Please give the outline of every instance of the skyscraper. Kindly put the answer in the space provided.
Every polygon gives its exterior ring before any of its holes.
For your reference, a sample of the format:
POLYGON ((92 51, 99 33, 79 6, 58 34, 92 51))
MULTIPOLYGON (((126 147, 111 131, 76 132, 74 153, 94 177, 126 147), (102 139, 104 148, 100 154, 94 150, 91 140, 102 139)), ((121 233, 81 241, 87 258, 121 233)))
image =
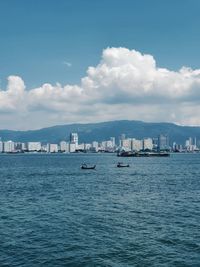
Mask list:
POLYGON ((78 148, 78 134, 76 133, 70 133, 70 142, 71 144, 75 144, 75 147, 78 148))
POLYGON ((169 139, 168 135, 166 135, 160 134, 158 137, 158 150, 165 150, 169 149, 169 139))
POLYGON ((126 139, 126 135, 125 134, 121 134, 119 138, 119 146, 122 146, 122 141, 126 139))

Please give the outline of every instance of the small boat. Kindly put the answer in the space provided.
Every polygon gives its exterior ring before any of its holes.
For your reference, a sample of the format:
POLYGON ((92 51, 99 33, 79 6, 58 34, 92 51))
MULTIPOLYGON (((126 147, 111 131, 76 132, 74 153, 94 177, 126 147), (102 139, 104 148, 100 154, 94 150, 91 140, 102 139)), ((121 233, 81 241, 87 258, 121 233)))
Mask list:
POLYGON ((95 169, 96 167, 96 165, 92 165, 92 167, 90 164, 90 166, 86 164, 82 164, 81 167, 81 169, 95 169))
POLYGON ((118 162, 117 167, 120 167, 118 168, 123 167, 130 167, 130 165, 129 164, 125 164, 118 162))

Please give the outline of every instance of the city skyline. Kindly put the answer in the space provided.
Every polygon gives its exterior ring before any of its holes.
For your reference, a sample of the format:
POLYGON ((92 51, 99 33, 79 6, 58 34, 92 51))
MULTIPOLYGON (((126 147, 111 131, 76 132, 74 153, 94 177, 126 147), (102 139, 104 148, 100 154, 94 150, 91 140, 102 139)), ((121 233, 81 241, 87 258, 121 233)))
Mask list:
POLYGON ((148 122, 172 122, 181 125, 193 125, 200 126, 199 112, 200 88, 200 60, 198 51, 200 43, 199 31, 200 19, 198 12, 200 5, 199 1, 193 0, 191 2, 178 0, 165 2, 157 1, 151 2, 146 0, 138 1, 122 0, 98 1, 66 1, 62 0, 57 3, 53 0, 47 1, 14 1, 9 0, 0 2, 0 28, 2 40, 0 47, 0 129, 29 130, 61 124, 98 122, 124 119, 135 120, 142 120, 148 122))
POLYGON ((29 152, 62 153, 92 152, 93 153, 104 152, 117 153, 121 151, 146 152, 159 152, 163 151, 174 152, 195 152, 195 153, 200 151, 200 140, 197 140, 196 137, 190 137, 186 140, 184 144, 178 144, 172 140, 171 145, 169 140, 169 136, 165 134, 160 134, 156 137, 151 138, 149 137, 138 139, 134 137, 126 137, 126 134, 120 134, 118 142, 116 142, 115 137, 110 137, 109 140, 105 140, 98 142, 94 140, 90 143, 85 142, 79 143, 79 137, 78 133, 71 132, 69 136, 57 143, 51 143, 30 141, 26 142, 13 142, 12 140, 2 141, 0 137, 0 153, 22 153, 29 152))

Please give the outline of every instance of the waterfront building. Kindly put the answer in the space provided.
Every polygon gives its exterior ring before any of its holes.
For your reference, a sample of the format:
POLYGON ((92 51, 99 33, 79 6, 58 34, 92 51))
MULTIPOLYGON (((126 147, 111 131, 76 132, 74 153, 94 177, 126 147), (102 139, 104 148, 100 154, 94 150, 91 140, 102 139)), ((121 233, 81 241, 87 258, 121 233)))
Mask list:
POLYGON ((69 152, 69 143, 65 141, 61 141, 60 144, 60 151, 63 152, 69 152))
POLYGON ((41 151, 41 142, 28 142, 27 144, 27 148, 29 152, 37 151, 41 151))
POLYGON ((112 146, 114 149, 115 145, 115 137, 110 137, 110 139, 112 143, 112 146))
POLYGON ((78 148, 78 134, 76 133, 70 133, 70 143, 75 144, 75 148, 78 148))
POLYGON ((26 151, 27 149, 27 144, 22 142, 21 145, 21 147, 22 151, 26 151))
POLYGON ((56 144, 49 144, 49 152, 52 153, 57 153, 58 151, 58 145, 56 144))
POLYGON ((74 143, 70 143, 69 146, 69 152, 72 153, 76 151, 76 144, 74 143))
POLYGON ((0 153, 4 152, 3 151, 3 143, 4 142, 0 141, 0 153))
POLYGON ((190 152, 195 150, 196 148, 197 147, 193 144, 193 140, 192 137, 189 137, 185 142, 185 149, 190 152))
POLYGON ((121 147, 126 150, 131 150, 131 147, 132 139, 130 138, 122 140, 121 141, 121 147))
POLYGON ((160 134, 158 137, 158 150, 165 150, 169 149, 169 139, 168 135, 166 135, 160 134))
POLYGON ((85 150, 85 144, 83 143, 78 145, 78 150, 83 150, 81 151, 85 150))
POLYGON ((131 140, 131 150, 134 151, 139 151, 143 149, 143 144, 142 140, 138 140, 134 138, 132 139, 131 140))
POLYGON ((41 152, 47 152, 47 148, 48 144, 42 144, 41 147, 41 152))
POLYGON ((92 150, 96 152, 98 152, 99 148, 99 146, 98 142, 94 141, 92 143, 92 150))
POLYGON ((15 142, 15 151, 17 152, 21 152, 22 150, 22 143, 20 142, 15 142))
POLYGON ((122 147, 122 141, 126 139, 126 135, 125 134, 121 134, 119 138, 119 146, 122 147))
POLYGON ((14 152, 15 150, 15 143, 14 142, 10 140, 11 141, 7 141, 3 143, 3 152, 8 153, 14 152))
POLYGON ((152 138, 153 145, 153 149, 156 150, 158 149, 158 137, 154 138, 156 137, 152 138))
POLYGON ((113 152, 115 147, 114 144, 113 140, 109 140, 105 141, 102 141, 101 144, 101 150, 104 150, 108 152, 113 152))
POLYGON ((89 151, 91 149, 92 145, 88 143, 85 143, 84 146, 84 150, 89 151))
POLYGON ((102 141, 101 143, 101 147, 104 151, 105 150, 107 145, 107 141, 102 141))
POLYGON ((153 142, 152 138, 146 138, 144 139, 143 140, 143 150, 152 150, 153 148, 153 142))

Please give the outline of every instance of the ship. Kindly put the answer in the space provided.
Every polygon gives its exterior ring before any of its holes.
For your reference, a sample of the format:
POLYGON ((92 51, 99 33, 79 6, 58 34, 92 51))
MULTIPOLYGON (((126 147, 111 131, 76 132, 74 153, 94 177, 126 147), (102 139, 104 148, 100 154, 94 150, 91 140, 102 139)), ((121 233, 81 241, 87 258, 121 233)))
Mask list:
POLYGON ((122 157, 169 157, 170 155, 170 153, 166 152, 141 152, 125 151, 121 151, 123 152, 119 152, 117 155, 117 156, 122 157))

